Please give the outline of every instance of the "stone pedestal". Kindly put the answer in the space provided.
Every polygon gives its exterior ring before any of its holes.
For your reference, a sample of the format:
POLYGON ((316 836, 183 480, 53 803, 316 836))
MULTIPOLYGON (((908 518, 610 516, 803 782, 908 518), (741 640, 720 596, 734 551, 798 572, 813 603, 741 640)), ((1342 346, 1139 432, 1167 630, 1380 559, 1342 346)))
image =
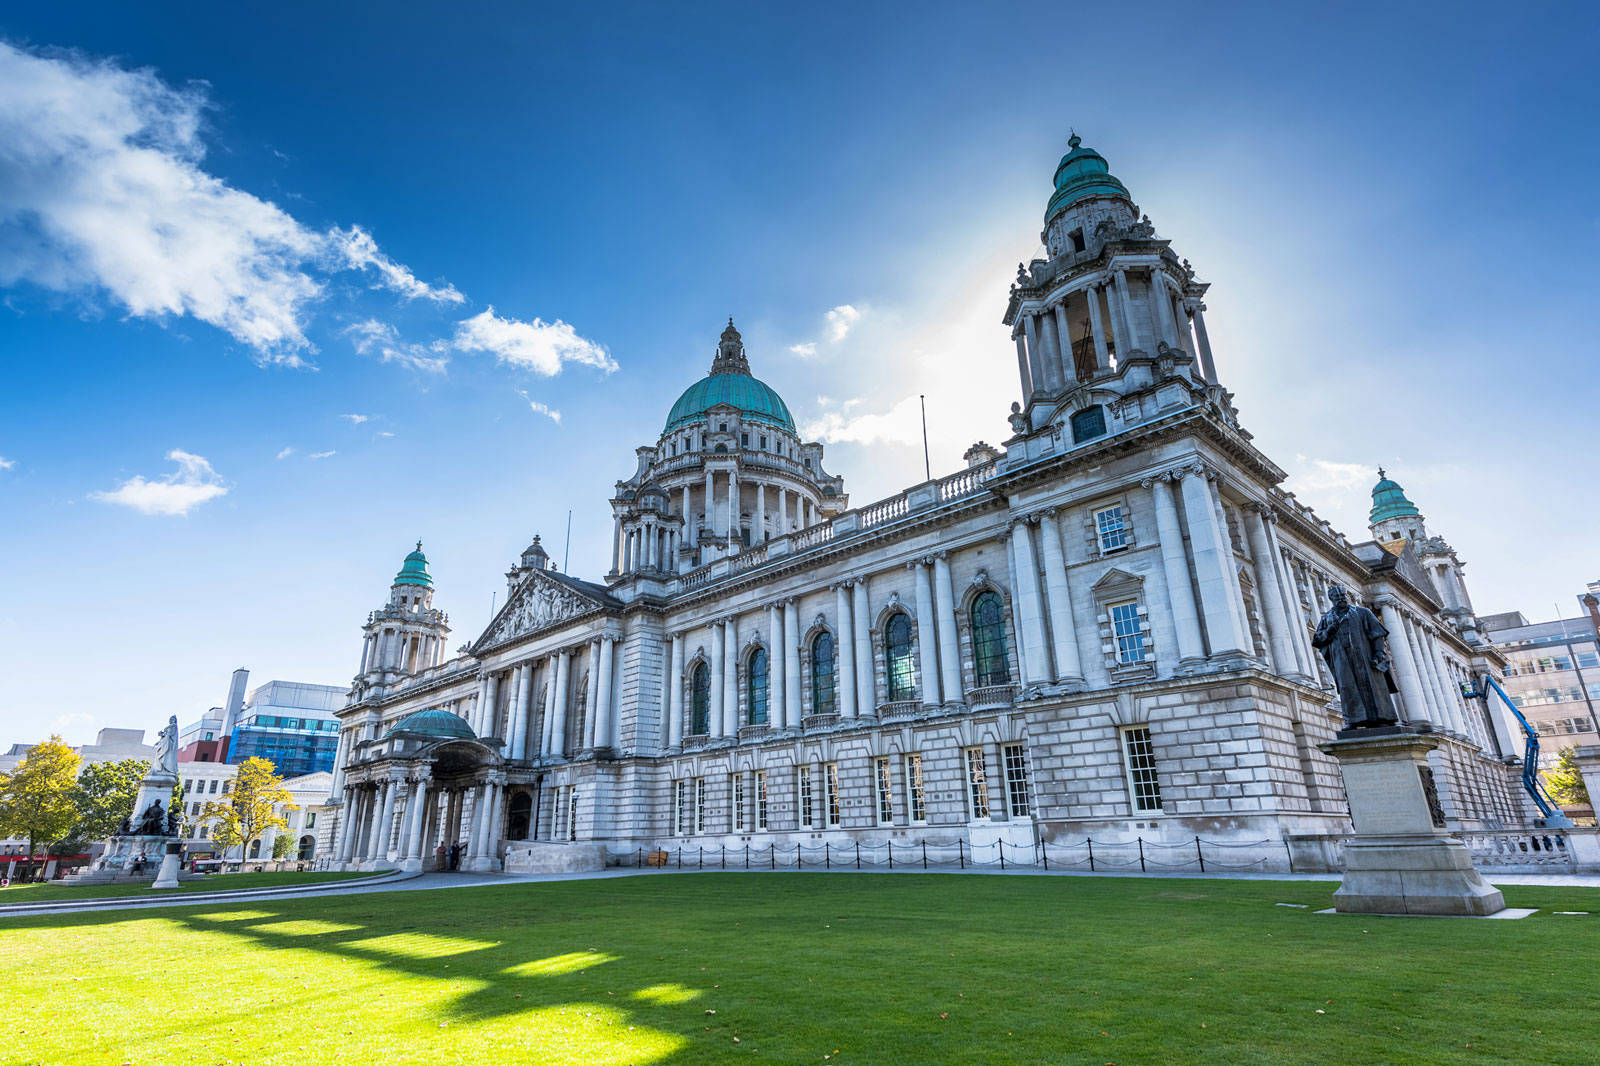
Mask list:
POLYGON ((171 839, 166 845, 159 872, 151 887, 157 889, 177 888, 179 884, 178 876, 181 866, 182 843, 171 839))
POLYGON ((1349 913, 1479 916, 1497 913, 1506 907, 1501 893, 1478 875, 1465 844, 1448 834, 1426 756, 1441 743, 1438 737, 1406 727, 1341 731, 1333 741, 1319 747, 1339 761, 1356 834, 1344 849, 1344 877, 1334 897, 1336 911, 1349 913))
POLYGON ((506 872, 539 874, 595 871, 605 869, 605 844, 597 843, 527 841, 511 841, 506 846, 504 868, 506 872))

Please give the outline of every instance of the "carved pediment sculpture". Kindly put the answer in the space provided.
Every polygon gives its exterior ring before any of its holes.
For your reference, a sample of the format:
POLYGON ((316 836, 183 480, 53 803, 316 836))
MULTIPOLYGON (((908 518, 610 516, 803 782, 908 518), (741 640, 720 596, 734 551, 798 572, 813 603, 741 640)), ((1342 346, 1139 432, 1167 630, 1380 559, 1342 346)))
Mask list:
POLYGON ((565 586, 536 570, 494 621, 485 635, 485 643, 494 644, 587 614, 602 606, 599 602, 565 586))

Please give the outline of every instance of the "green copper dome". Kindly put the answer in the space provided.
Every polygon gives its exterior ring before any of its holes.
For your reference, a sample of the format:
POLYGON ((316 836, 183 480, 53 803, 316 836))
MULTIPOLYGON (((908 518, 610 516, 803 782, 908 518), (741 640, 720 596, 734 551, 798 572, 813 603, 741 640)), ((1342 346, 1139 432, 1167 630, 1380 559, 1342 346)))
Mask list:
POLYGON ((1400 485, 1386 477, 1384 470, 1380 467, 1379 472, 1380 479, 1372 490, 1373 505, 1369 517, 1369 523, 1373 524, 1392 519, 1420 516, 1420 512, 1414 503, 1408 499, 1400 485))
POLYGON ((395 585, 413 585, 431 588, 433 583, 427 568, 427 560, 421 549, 421 542, 417 541, 417 549, 406 556, 403 565, 394 582, 395 585))
POLYGON ((1119 180, 1110 174, 1107 162, 1100 154, 1091 149, 1081 147, 1081 139, 1074 133, 1069 141, 1069 152, 1062 158, 1054 177, 1055 190, 1048 204, 1045 216, 1046 225, 1073 204, 1083 200, 1098 197, 1112 197, 1131 200, 1128 190, 1119 180))
POLYGON ((679 398, 670 411, 664 431, 669 432, 682 425, 704 417, 712 407, 723 404, 737 408, 744 418, 773 425, 794 434, 797 430, 784 400, 769 386, 748 374, 732 373, 720 373, 711 375, 690 386, 679 398))
POLYGON ((443 738, 476 739, 474 732, 462 718, 443 709, 427 709, 404 717, 385 733, 385 738, 403 732, 443 738))

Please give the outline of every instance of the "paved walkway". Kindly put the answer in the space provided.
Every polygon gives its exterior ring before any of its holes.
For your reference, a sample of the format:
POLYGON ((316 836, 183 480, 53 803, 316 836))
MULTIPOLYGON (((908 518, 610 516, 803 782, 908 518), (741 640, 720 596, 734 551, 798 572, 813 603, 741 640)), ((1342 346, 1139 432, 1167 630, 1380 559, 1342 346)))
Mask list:
MULTIPOLYGON (((28 904, 0 905, 0 917, 181 906, 207 906, 365 893, 477 888, 526 883, 722 873, 720 868, 651 869, 611 868, 602 871, 554 874, 397 873, 351 882, 323 882, 298 886, 203 893, 176 893, 162 896, 43 901, 28 904)), ((1016 867, 970 869, 904 867, 863 869, 861 873, 900 874, 927 873, 933 874, 1042 877, 1137 878, 1160 880, 1239 880, 1297 882, 1334 882, 1338 875, 1275 873, 1096 873, 1016 867)), ((1487 881, 1497 886, 1540 886, 1600 888, 1600 874, 1552 873, 1501 873, 1482 871, 1487 881)), ((740 867, 726 872, 776 875, 796 872, 793 868, 776 870, 740 867)), ((832 870, 805 868, 804 873, 830 873, 842 876, 859 872, 852 867, 836 867, 832 870)))

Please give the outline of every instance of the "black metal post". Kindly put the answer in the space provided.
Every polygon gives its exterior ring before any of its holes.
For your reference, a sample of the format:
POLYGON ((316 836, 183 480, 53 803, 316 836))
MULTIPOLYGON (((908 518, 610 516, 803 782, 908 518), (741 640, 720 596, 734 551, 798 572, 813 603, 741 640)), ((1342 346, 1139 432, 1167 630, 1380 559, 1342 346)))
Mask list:
POLYGON ((1199 864, 1200 872, 1205 872, 1203 853, 1201 849, 1201 842, 1198 834, 1195 837, 1195 843, 1199 864))
POLYGON ((1088 848, 1088 856, 1091 872, 1095 872, 1095 865, 1093 851, 1093 846, 1092 837, 1087 837, 1086 841, 1088 848))
POLYGON ((831 869, 831 842, 825 841, 825 869, 831 869))
POLYGON ((1144 850, 1142 837, 1138 838, 1139 857, 1141 872, 1146 872, 1146 867, 1144 850))
POLYGON ((961 869, 965 869, 964 854, 964 842, 958 838, 958 861, 961 869))
POLYGON ((855 843, 855 867, 858 871, 860 868, 860 843, 858 839, 855 843))
POLYGON ((927 847, 926 840, 921 841, 922 855, 922 863, 925 870, 928 868, 927 847))

